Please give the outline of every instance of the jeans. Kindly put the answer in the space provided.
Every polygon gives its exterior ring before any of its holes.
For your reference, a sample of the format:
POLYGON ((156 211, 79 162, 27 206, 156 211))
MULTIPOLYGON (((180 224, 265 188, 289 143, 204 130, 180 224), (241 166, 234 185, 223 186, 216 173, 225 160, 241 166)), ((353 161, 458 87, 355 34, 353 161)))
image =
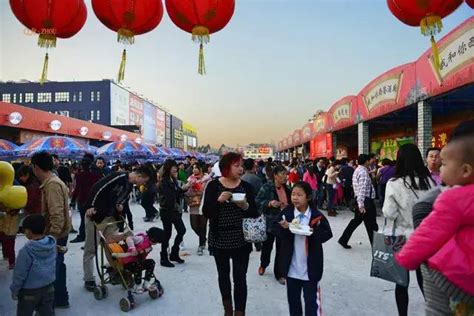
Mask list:
POLYGON ((203 246, 204 247, 206 243, 207 227, 207 219, 205 216, 197 214, 191 214, 190 217, 191 222, 191 226, 194 232, 198 235, 199 239, 199 246, 203 246))
POLYGON ((271 232, 267 232, 267 239, 263 243, 260 261, 261 261, 260 266, 265 268, 269 266, 270 262, 271 254, 273 247, 274 242, 276 242, 276 252, 274 260, 274 274, 276 279, 281 279, 281 273, 278 265, 280 256, 280 239, 271 232))
POLYGON ((168 252, 167 250, 169 246, 169 241, 171 237, 172 233, 172 226, 173 224, 177 232, 172 249, 172 252, 179 253, 179 246, 183 240, 186 230, 185 226, 182 220, 182 214, 177 212, 172 212, 168 213, 163 211, 161 214, 161 219, 163 224, 163 228, 165 233, 165 239, 162 244, 162 250, 161 254, 163 259, 167 258, 168 252))
MULTIPOLYGON (((64 253, 58 252, 56 260, 56 279, 54 283, 54 305, 69 305, 69 296, 66 283, 66 266, 64 263, 64 253)), ((66 236, 57 240, 56 242, 58 246, 67 246, 68 236, 66 236)))
POLYGON ((328 195, 327 200, 328 198, 327 205, 327 211, 334 210, 334 201, 335 191, 332 184, 326 184, 326 189, 328 193, 328 195))
POLYGON ((218 278, 219 288, 221 293, 222 301, 232 301, 232 291, 230 277, 230 261, 232 258, 232 269, 234 288, 234 301, 235 311, 245 311, 247 298, 247 287, 246 276, 248 268, 250 252, 245 247, 241 249, 234 249, 230 251, 222 250, 218 250, 214 253, 214 257, 218 273, 218 278))
POLYGON ((21 289, 18 296, 17 316, 32 316, 35 311, 41 316, 50 316, 54 315, 54 287, 51 283, 50 285, 40 288, 36 289, 21 289))
POLYGON ((359 225, 360 225, 363 221, 371 244, 373 243, 373 235, 374 231, 378 231, 378 226, 376 220, 376 209, 375 204, 373 199, 365 198, 364 204, 366 212, 365 214, 361 214, 357 208, 355 212, 354 217, 349 223, 339 240, 342 244, 347 244, 352 234, 359 225))
POLYGON ((321 297, 320 290, 318 282, 312 281, 308 281, 287 277, 287 295, 288 299, 290 316, 303 316, 303 311, 301 301, 301 294, 302 290, 305 304, 305 316, 317 316, 321 315, 321 297))

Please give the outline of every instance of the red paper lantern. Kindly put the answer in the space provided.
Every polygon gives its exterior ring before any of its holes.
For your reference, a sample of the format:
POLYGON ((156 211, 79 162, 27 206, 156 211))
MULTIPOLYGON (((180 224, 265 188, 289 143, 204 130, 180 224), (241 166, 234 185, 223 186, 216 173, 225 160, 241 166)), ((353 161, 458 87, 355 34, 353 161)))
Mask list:
MULTIPOLYGON (((32 32, 39 34, 38 46, 47 48, 56 47, 57 38, 70 38, 79 32, 84 25, 87 17, 87 10, 83 0, 10 0, 10 6, 14 14, 19 21, 32 32)), ((43 71, 40 81, 41 85, 46 80, 49 57, 47 52, 44 60, 43 71)))
POLYGON ((450 14, 460 6, 463 0, 387 0, 387 3, 390 10, 399 20, 408 25, 413 26, 420 26, 422 34, 426 36, 430 36, 432 45, 433 55, 433 59, 436 69, 439 69, 439 56, 436 43, 434 36, 442 31, 442 19, 450 14))
POLYGON ((235 0, 190 0, 186 1, 180 0, 166 0, 166 7, 170 18, 176 26, 185 31, 192 34, 192 40, 200 43, 198 72, 203 75, 205 71, 203 48, 203 44, 209 42, 210 38, 210 34, 217 32, 224 28, 228 23, 233 15, 235 6, 235 0))
POLYGON ((474 0, 466 0, 466 4, 470 6, 470 7, 474 9, 474 0))
MULTIPOLYGON (((139 1, 133 0, 92 0, 92 5, 94 12, 97 17, 105 26, 113 31, 117 32, 117 41, 124 44, 133 44, 135 40, 135 36, 149 32, 156 28, 160 23, 163 16, 163 6, 161 0, 143 0, 139 1)), ((118 82, 122 81, 124 77, 126 58, 126 50, 124 49, 122 55, 122 59, 118 76, 118 82)))

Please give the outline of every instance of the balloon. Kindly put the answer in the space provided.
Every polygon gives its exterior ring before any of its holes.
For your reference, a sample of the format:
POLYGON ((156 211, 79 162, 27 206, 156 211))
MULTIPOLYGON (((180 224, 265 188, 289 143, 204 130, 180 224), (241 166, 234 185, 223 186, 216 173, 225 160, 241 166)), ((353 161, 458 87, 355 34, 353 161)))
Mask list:
POLYGON ((27 202, 27 192, 25 187, 21 186, 13 186, 14 176, 15 172, 11 164, 0 160, 0 205, 2 205, 8 209, 17 209, 21 208, 25 206, 27 202))

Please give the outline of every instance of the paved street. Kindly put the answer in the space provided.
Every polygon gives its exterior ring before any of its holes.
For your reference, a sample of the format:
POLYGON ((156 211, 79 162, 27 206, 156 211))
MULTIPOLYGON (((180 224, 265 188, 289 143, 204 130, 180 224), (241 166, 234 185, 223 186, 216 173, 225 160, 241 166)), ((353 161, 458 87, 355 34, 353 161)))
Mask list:
MULTIPOLYGON (((352 215, 348 210, 335 218, 329 219, 335 237, 325 244, 325 269, 321 287, 324 315, 350 316, 397 315, 394 294, 394 284, 369 277, 371 255, 368 241, 363 225, 356 231, 350 243, 354 248, 347 251, 337 244, 337 240, 352 215)), ((189 216, 186 212, 184 218, 187 229, 185 237, 185 245, 190 254, 186 258, 186 263, 171 269, 162 267, 158 264, 155 272, 165 288, 165 296, 153 302, 147 294, 137 296, 137 308, 128 314, 133 315, 223 315, 217 281, 217 274, 213 258, 207 254, 201 257, 196 255, 198 240, 189 224, 189 216)), ((58 310, 57 315, 121 315, 118 302, 125 293, 120 286, 109 286, 109 297, 102 301, 96 301, 93 296, 82 287, 82 257, 81 244, 70 244, 66 260, 71 308, 67 310, 58 310)), ((248 274, 248 292, 247 315, 289 315, 286 299, 286 287, 279 284, 274 278, 270 266, 264 277, 257 274, 260 253, 252 252, 248 274)), ((8 271, 6 262, 0 260, 0 315, 10 316, 15 314, 15 303, 10 298, 9 288, 12 272, 8 271)), ((410 304, 409 315, 423 315, 423 299, 415 281, 410 286, 410 304)), ((144 211, 139 205, 132 205, 137 231, 143 231, 152 224, 143 222, 144 211)), ((16 246, 17 250, 24 244, 25 238, 19 235, 16 246)), ((159 249, 155 249, 150 256, 159 263, 159 249)), ((79 214, 74 211, 74 227, 79 227, 79 214)), ((161 228, 161 221, 153 223, 161 228)), ((416 280, 413 273, 411 280, 416 280)))

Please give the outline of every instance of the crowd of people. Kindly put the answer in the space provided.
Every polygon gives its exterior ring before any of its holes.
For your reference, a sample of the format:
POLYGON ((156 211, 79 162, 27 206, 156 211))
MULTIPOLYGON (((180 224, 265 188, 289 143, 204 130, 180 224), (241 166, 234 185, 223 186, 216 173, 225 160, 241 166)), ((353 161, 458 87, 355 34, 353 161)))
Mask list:
MULTIPOLYGON (((17 181, 27 188, 28 202, 24 209, 25 217, 20 226, 18 210, 8 210, 1 220, 2 252, 14 273, 11 287, 12 297, 19 300, 17 315, 32 315, 35 310, 41 315, 52 315, 54 308, 69 308, 65 260, 69 235, 73 232, 70 209, 77 207, 82 218, 76 236, 70 243, 83 243, 83 286, 91 292, 97 287, 94 271, 94 258, 96 254, 96 230, 100 231, 107 240, 124 242, 127 253, 161 244, 160 265, 167 268, 184 263, 180 251, 186 231, 182 213, 189 213, 192 230, 200 240, 196 254, 203 256, 207 249, 214 258, 221 297, 225 315, 245 316, 247 297, 247 276, 250 254, 254 248, 260 252, 260 264, 256 273, 263 275, 273 259, 273 274, 279 283, 286 286, 290 315, 321 315, 320 281, 324 270, 322 244, 333 238, 329 220, 344 210, 355 214, 338 240, 338 244, 349 251, 351 236, 360 224, 364 223, 369 241, 373 245, 375 232, 404 238, 401 249, 395 256, 397 263, 408 270, 416 270, 417 281, 426 301, 426 315, 473 315, 474 311, 474 243, 474 122, 469 120, 455 129, 446 148, 429 148, 424 157, 415 144, 405 144, 399 147, 396 161, 384 159, 379 162, 375 154, 360 154, 356 160, 330 159, 280 161, 244 159, 239 153, 227 153, 216 165, 210 165, 191 157, 182 162, 167 160, 162 164, 123 164, 117 161, 110 167, 103 158, 87 155, 77 164, 66 165, 47 152, 35 153, 29 165, 16 165, 17 181), (131 200, 140 203, 145 213, 144 221, 152 223, 161 218, 162 229, 153 226, 145 233, 133 234, 134 218, 129 206, 131 200), (265 217, 265 242, 250 242, 245 235, 242 223, 247 219, 255 219, 265 217), (29 240, 16 257, 13 244, 19 228, 29 240), (311 234, 305 236, 290 232, 290 225, 310 226, 311 234), (378 211, 384 218, 384 225, 380 229, 377 223, 378 211), (173 226, 177 233, 171 242, 173 226)), ((408 285, 395 284, 395 298, 399 315, 408 315, 408 285)), ((146 258, 145 281, 151 277, 155 263, 146 258)), ((150 286, 137 277, 135 287, 150 286)))

